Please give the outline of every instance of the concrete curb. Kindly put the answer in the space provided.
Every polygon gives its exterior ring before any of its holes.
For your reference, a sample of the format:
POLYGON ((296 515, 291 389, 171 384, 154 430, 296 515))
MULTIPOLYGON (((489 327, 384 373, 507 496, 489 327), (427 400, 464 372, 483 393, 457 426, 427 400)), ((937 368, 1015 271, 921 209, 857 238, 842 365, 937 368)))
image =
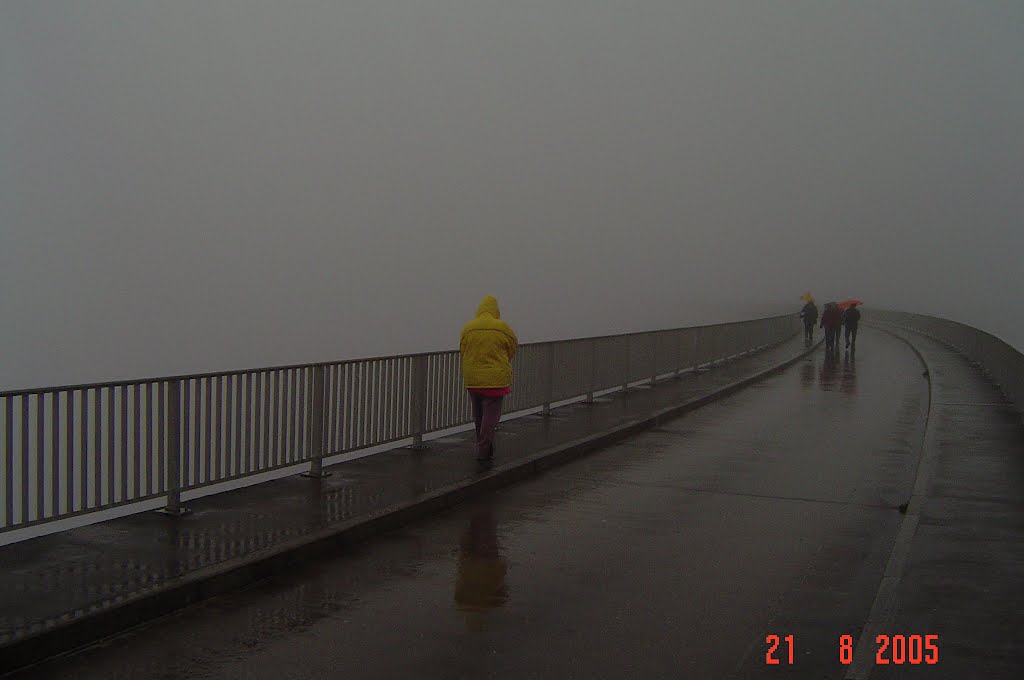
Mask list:
POLYGON ((867 326, 888 334, 908 346, 916 356, 925 370, 924 374, 928 382, 928 404, 911 497, 901 510, 905 515, 897 535, 867 618, 856 641, 851 663, 843 680, 868 680, 874 667, 872 652, 876 649, 875 636, 890 630, 899 604, 898 589, 920 519, 920 512, 930 475, 931 458, 928 453, 934 450, 935 424, 931 409, 936 402, 936 388, 932 378, 931 368, 923 354, 911 340, 896 331, 914 332, 894 324, 882 325, 876 322, 867 326))
POLYGON ((151 591, 136 593, 107 608, 0 646, 0 674, 6 674, 75 650, 200 601, 250 584, 279 572, 289 565, 337 551, 338 547, 354 543, 432 514, 485 492, 507 486, 610 445, 731 395, 791 366, 815 351, 822 344, 820 340, 794 357, 753 375, 725 386, 714 392, 572 441, 550 447, 524 459, 493 469, 474 478, 440 488, 423 497, 393 505, 265 549, 217 564, 168 581, 151 591))
POLYGON ((933 381, 931 367, 921 351, 911 340, 897 331, 901 331, 905 333, 914 333, 941 343, 941 341, 928 335, 893 324, 880 325, 876 323, 869 326, 886 333, 899 340, 909 347, 917 357, 924 369, 928 385, 929 400, 924 429, 924 433, 918 458, 918 464, 915 474, 915 481, 911 496, 908 500, 904 514, 913 515, 919 514, 931 472, 931 461, 927 454, 934 445, 934 420, 932 416, 932 406, 937 403, 936 387, 933 381))

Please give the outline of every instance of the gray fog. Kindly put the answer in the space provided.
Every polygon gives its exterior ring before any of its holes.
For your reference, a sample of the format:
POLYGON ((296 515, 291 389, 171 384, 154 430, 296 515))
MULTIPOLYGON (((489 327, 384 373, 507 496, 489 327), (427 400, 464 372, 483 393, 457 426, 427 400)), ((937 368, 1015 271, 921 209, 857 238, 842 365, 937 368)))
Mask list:
POLYGON ((355 0, 281 2, 277 0, 2 0, 0 15, 0 390, 452 348, 483 294, 494 294, 523 342, 695 324, 798 311, 805 289, 820 302, 853 296, 872 306, 936 314, 980 326, 1024 350, 1024 309, 1018 283, 1024 209, 1024 2, 839 1, 355 0))

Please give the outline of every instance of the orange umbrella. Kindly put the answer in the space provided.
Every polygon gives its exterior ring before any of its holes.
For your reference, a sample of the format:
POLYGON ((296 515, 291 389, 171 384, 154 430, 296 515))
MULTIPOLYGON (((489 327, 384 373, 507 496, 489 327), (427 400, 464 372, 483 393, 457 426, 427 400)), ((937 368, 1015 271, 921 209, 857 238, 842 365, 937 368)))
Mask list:
POLYGON ((847 299, 837 303, 837 307, 841 310, 845 310, 850 307, 856 305, 863 305, 862 301, 858 299, 847 299))

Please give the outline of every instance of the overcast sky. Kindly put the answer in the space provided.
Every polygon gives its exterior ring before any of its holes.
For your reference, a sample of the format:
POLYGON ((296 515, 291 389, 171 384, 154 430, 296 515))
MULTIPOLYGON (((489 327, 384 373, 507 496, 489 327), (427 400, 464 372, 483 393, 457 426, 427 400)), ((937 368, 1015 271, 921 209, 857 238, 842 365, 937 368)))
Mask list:
POLYGON ((679 326, 799 306, 798 295, 809 288, 820 301, 856 295, 874 306, 938 314, 979 325, 1024 349, 1024 310, 1019 279, 1024 241, 1024 2, 675 0, 295 0, 4 0, 0 7, 0 389, 451 348, 482 294, 494 294, 523 341, 679 326))

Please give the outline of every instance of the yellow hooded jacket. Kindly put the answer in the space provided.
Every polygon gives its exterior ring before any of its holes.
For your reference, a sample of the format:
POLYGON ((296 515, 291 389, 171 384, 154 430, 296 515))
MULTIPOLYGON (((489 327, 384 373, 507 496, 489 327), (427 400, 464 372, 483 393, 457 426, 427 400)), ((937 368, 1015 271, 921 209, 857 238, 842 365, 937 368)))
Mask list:
POLYGON ((518 349, 518 339, 508 324, 501 320, 496 298, 488 295, 479 304, 475 318, 464 326, 461 333, 460 346, 464 382, 465 388, 500 388, 510 386, 512 377, 511 360, 518 349))

